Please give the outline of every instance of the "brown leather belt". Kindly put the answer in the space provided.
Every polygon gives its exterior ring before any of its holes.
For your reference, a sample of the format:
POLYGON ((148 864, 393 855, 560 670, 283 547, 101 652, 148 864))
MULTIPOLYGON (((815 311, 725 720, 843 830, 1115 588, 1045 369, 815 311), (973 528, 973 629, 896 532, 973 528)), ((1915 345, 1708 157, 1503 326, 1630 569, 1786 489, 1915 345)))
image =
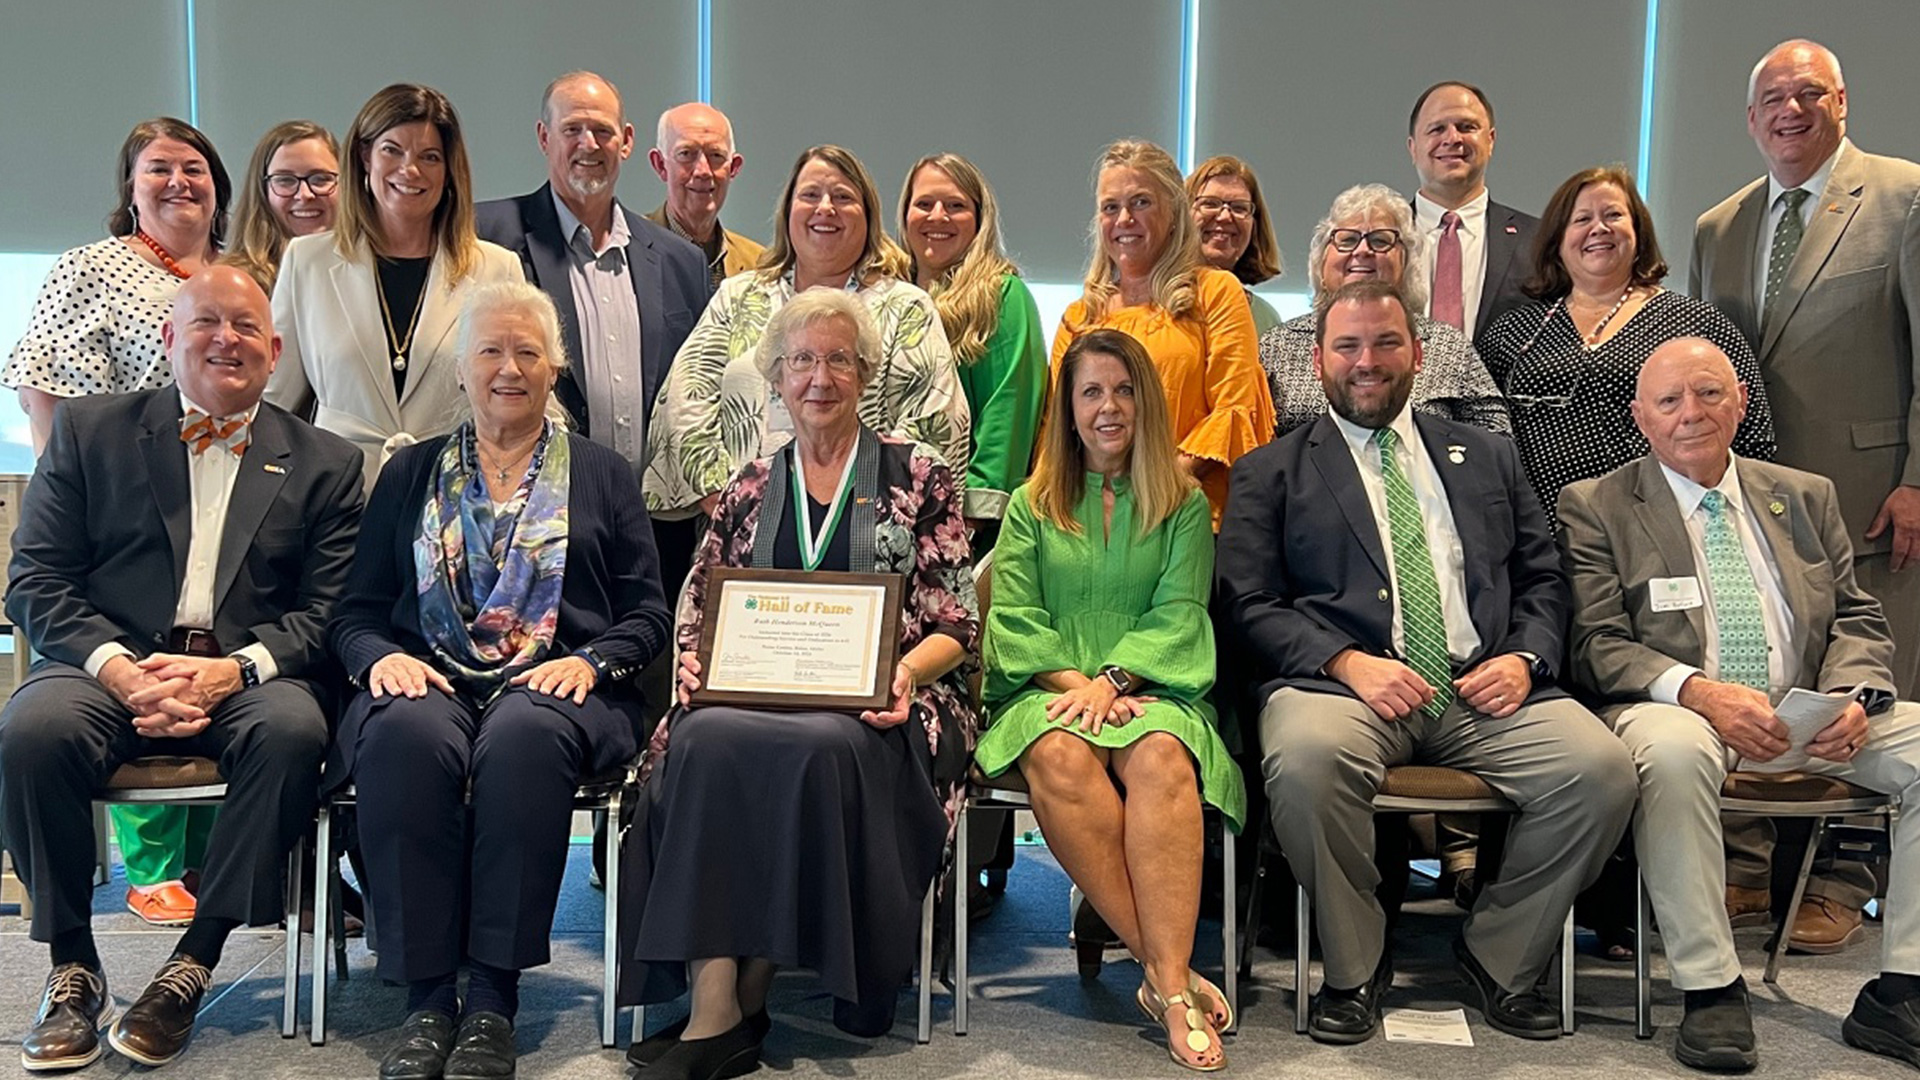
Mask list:
POLYGON ((223 657, 225 653, 210 630, 184 627, 174 627, 170 634, 168 650, 175 653, 203 657, 223 657))

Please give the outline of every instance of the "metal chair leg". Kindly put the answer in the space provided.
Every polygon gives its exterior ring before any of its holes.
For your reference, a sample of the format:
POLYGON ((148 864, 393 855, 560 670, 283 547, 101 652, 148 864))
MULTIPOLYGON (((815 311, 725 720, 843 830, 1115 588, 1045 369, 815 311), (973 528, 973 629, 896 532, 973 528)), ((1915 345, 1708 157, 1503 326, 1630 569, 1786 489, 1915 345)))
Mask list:
POLYGON ((1650 932, 1650 898, 1645 886, 1643 869, 1636 869, 1635 927, 1636 1027, 1635 1034, 1638 1039, 1651 1039, 1654 1033, 1651 1021, 1650 932))
POLYGON ((1223 905, 1222 920, 1222 959, 1224 971, 1224 989, 1234 1021, 1222 1034, 1236 1033, 1239 1016, 1238 1002, 1239 952, 1238 946, 1237 875, 1235 837, 1223 816, 1219 822, 1223 851, 1222 864, 1223 905))
POLYGON ((1814 819, 1791 899, 1785 911, 1781 914, 1776 935, 1769 953, 1764 979, 1767 984, 1776 984, 1779 964, 1789 945, 1793 921, 1805 894, 1813 864, 1826 835, 1829 819, 1823 816, 1814 819))
POLYGON ((956 873, 952 952, 954 964, 953 1015, 953 1028, 955 1036, 965 1036, 968 1030, 969 990, 969 900, 972 882, 971 875, 965 871, 969 851, 971 799, 963 798, 956 822, 956 873))
POLYGON ((1296 885, 1296 916, 1295 939, 1296 951, 1295 974, 1295 1030, 1297 1034, 1304 1034, 1308 1031, 1309 1008, 1309 987, 1311 900, 1304 886, 1296 885))
POLYGON ((936 879, 929 887, 924 900, 921 921, 918 998, 918 1020, 916 1038, 920 1044, 930 1043, 931 1034, 931 990, 933 975, 931 968, 935 905, 939 883, 937 874, 936 879))
POLYGON ((285 946, 281 1034, 283 1038, 293 1038, 297 1033, 297 1013, 301 947, 300 902, 305 851, 303 839, 297 841, 289 852, 285 904, 285 946))
POLYGON ((1266 880, 1269 873, 1267 854, 1261 845, 1256 841, 1255 852, 1255 863, 1253 868, 1247 908, 1239 942, 1239 953, 1237 958, 1239 978, 1245 979, 1251 977, 1252 959, 1251 950, 1257 942, 1266 880))
POLYGON ((316 1046, 324 1045, 326 1037, 327 974, 330 955, 332 927, 329 911, 333 879, 338 867, 332 845, 332 807, 323 799, 317 814, 315 853, 315 898, 314 927, 315 941, 311 977, 310 1028, 310 1044, 316 1046))
POLYGON ((600 1031, 602 1048, 613 1048, 617 1043, 617 1013, 616 1004, 619 939, 620 864, 617 832, 622 810, 623 791, 617 787, 609 796, 606 813, 609 823, 604 833, 603 956, 603 970, 600 1031))
POLYGON ((1574 923, 1572 913, 1570 909, 1563 925, 1560 954, 1560 977, 1562 1028, 1562 1034, 1572 1034, 1575 1030, 1575 976, 1576 956, 1574 940, 1574 923))

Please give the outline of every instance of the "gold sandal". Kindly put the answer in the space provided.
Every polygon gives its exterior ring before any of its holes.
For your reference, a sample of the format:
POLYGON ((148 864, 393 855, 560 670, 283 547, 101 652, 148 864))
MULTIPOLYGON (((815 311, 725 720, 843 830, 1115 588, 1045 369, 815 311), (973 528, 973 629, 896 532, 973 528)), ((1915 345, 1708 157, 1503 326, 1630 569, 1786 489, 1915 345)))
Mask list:
POLYGON ((1202 1006, 1215 1030, 1221 1032, 1230 1032, 1234 1027, 1235 1014, 1231 1002, 1215 984, 1194 972, 1192 977, 1196 985, 1190 987, 1189 995, 1197 998, 1196 1003, 1202 1006))
POLYGON ((1186 991, 1163 999, 1144 979, 1135 995, 1136 1003, 1149 1020, 1165 1029, 1168 1037, 1168 1055, 1173 1062, 1187 1069, 1202 1072, 1219 1071, 1227 1065, 1224 1054, 1219 1047, 1219 1040, 1206 1013, 1194 1006, 1196 991, 1191 987, 1186 991), (1176 1008, 1183 1009, 1182 1019, 1188 1030, 1183 1039, 1176 1043, 1172 1026, 1166 1015, 1176 1008), (1218 1051, 1220 1056, 1210 1063, 1192 1061, 1180 1055, 1178 1047, 1181 1043, 1196 1056, 1218 1051))

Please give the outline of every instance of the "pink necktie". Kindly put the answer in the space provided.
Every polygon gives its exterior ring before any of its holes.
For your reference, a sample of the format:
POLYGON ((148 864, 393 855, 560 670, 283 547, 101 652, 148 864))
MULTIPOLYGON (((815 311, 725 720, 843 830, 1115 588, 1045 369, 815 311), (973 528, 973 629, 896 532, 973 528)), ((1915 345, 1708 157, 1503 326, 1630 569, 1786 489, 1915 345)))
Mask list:
POLYGON ((1464 331, 1464 320, 1462 278, 1462 256, 1458 230, 1460 219, 1453 211, 1446 211, 1441 218, 1442 232, 1438 246, 1433 277, 1433 292, 1430 309, 1432 318, 1464 331))

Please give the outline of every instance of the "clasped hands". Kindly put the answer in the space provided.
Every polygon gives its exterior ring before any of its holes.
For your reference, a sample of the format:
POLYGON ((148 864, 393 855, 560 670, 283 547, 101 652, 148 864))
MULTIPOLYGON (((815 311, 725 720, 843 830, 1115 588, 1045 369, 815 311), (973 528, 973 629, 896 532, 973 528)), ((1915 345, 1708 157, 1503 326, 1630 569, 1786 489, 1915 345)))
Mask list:
MULTIPOLYGON (((1346 648, 1325 664, 1325 672, 1348 687, 1383 720, 1403 720, 1435 700, 1435 689, 1401 660, 1368 654, 1355 648, 1346 648)), ((1527 659, 1513 652, 1488 658, 1451 683, 1457 697, 1465 706, 1496 720, 1513 715, 1532 691, 1531 671, 1527 659)))
POLYGON ((132 722, 138 734, 151 738, 184 738, 199 734, 210 722, 210 714, 226 698, 241 688, 242 678, 239 662, 229 658, 157 653, 138 660, 123 654, 109 659, 99 670, 97 680, 134 714, 132 722))
MULTIPOLYGON (((1777 717, 1767 696, 1749 686, 1713 681, 1697 673, 1686 680, 1677 696, 1679 704, 1706 719, 1724 743, 1747 760, 1762 763, 1774 760, 1791 748, 1790 731, 1777 717)), ((1852 760, 1869 738, 1868 719, 1863 705, 1854 700, 1837 719, 1817 733, 1805 749, 1810 756, 1840 764, 1852 760)))
POLYGON ((1061 692, 1048 703, 1046 713, 1048 720, 1069 727, 1077 727, 1091 735, 1098 735, 1104 726, 1120 727, 1145 713, 1147 705, 1157 699, 1143 695, 1120 695, 1112 682, 1103 677, 1089 678, 1081 674, 1084 681, 1061 692))
MULTIPOLYGON (((367 677, 368 688, 375 699, 390 695, 417 699, 424 696, 430 686, 451 696, 456 692, 445 676, 426 662, 402 652, 392 652, 375 662, 367 677)), ((597 673, 592 665, 580 657, 569 655, 543 662, 512 677, 508 682, 514 686, 525 686, 533 692, 582 704, 597 682, 597 673)))

